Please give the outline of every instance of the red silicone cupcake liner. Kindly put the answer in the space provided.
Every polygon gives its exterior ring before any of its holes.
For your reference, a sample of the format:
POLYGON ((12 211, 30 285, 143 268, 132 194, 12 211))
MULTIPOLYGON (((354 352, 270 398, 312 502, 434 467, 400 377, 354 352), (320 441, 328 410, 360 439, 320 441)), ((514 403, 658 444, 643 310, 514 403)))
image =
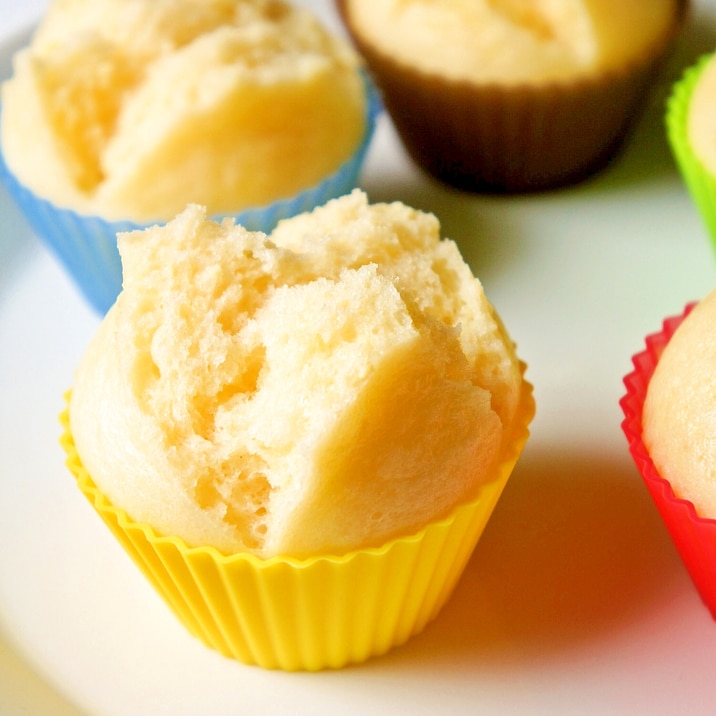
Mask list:
POLYGON ((620 401, 624 416, 622 428, 628 442, 630 452, 640 473, 696 588, 712 616, 716 620, 716 520, 700 517, 692 502, 676 496, 669 482, 659 474, 642 440, 642 412, 649 382, 664 349, 676 330, 696 304, 689 303, 682 314, 665 319, 661 331, 648 336, 644 350, 633 357, 634 370, 624 378, 626 393, 620 401))

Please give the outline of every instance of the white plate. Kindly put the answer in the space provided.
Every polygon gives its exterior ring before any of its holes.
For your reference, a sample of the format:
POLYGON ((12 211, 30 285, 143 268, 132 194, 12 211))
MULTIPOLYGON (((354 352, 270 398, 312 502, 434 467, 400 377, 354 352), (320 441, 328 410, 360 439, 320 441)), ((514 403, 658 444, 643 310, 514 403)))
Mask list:
MULTIPOLYGON (((437 620, 405 646, 360 667, 319 674, 277 674, 225 660, 190 637, 162 605, 74 487, 57 444, 57 416, 74 367, 97 322, 52 257, 33 238, 7 197, 0 193, 0 623, 0 713, 45 716, 79 713, 102 715, 357 714, 708 714, 716 700, 716 625, 696 596, 630 459, 619 427, 622 378, 647 332, 716 285, 716 260, 667 150, 660 117, 667 85, 699 52, 716 46, 716 0, 701 0, 683 41, 627 150, 609 170, 583 186, 542 196, 515 198, 476 197, 454 192, 427 180, 406 158, 388 120, 383 117, 362 182, 373 200, 399 199, 439 215, 447 235, 457 240, 515 338, 536 388, 538 411, 532 437, 458 589, 437 620)), ((7 39, 0 49, 0 68, 6 68, 14 43, 7 39)), ((331 18, 329 2, 311 3, 331 18)))

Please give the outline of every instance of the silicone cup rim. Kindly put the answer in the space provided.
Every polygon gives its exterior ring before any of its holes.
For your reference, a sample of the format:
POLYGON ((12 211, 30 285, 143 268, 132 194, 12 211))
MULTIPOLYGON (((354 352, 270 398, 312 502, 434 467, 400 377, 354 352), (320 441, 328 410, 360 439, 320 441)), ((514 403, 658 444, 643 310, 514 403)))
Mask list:
MULTIPOLYGON (((70 276, 88 303, 101 315, 105 314, 121 290, 122 273, 116 238, 118 233, 145 229, 150 226, 163 224, 170 219, 144 222, 138 222, 125 219, 109 220, 99 216, 80 213, 70 208, 59 206, 36 194, 19 180, 7 165, 0 145, 0 182, 36 236, 53 253, 70 276)), ((360 73, 364 84, 366 100, 364 133, 353 154, 331 173, 312 186, 305 188, 293 196, 282 198, 264 206, 248 207, 234 213, 217 213, 210 218, 219 221, 228 217, 248 230, 268 233, 282 220, 313 209, 359 186, 359 178, 376 132, 378 119, 384 108, 379 90, 368 71, 361 67, 360 73)))
MULTIPOLYGON (((67 454, 67 460, 78 473, 76 477, 82 491, 91 496, 96 509, 113 513, 125 530, 141 530, 152 544, 170 543, 186 554, 205 554, 223 564, 239 561, 248 561, 254 568, 265 569, 280 565, 289 565, 296 568, 304 568, 321 561, 336 563, 346 563, 363 554, 379 556, 393 549, 400 543, 416 543, 422 540, 427 529, 444 528, 455 522, 457 513, 474 509, 475 504, 481 502, 481 491, 471 499, 457 506, 446 516, 430 523, 414 533, 397 536, 376 547, 365 547, 339 554, 323 554, 302 558, 286 555, 279 555, 264 559, 249 553, 240 552, 226 555, 210 545, 190 546, 179 536, 158 534, 151 525, 135 521, 123 510, 111 504, 95 484, 82 464, 69 431, 69 391, 65 393, 66 406, 60 414, 60 421, 63 426, 63 432, 60 441, 67 454)), ((535 414, 535 404, 532 384, 524 378, 526 364, 520 361, 522 379, 518 414, 516 415, 507 448, 494 470, 497 480, 504 466, 516 463, 530 434, 529 426, 535 414)))
POLYGON ((673 85, 670 93, 667 98, 664 122, 668 144, 678 169, 707 230, 713 249, 716 250, 716 176, 712 175, 694 151, 689 138, 688 122, 690 103, 700 78, 711 61, 716 61, 716 51, 702 55, 690 66, 685 69, 680 77, 673 85))
POLYGON ((624 415, 621 426, 627 441, 629 451, 648 491, 704 604, 716 620, 716 519, 700 516, 693 502, 676 495, 670 483, 659 473, 643 441, 643 405, 650 381, 661 354, 676 330, 699 302, 695 301, 687 304, 681 314, 671 316, 663 321, 661 330, 648 335, 645 340, 645 347, 632 357, 633 370, 622 379, 626 390, 619 403, 624 415))

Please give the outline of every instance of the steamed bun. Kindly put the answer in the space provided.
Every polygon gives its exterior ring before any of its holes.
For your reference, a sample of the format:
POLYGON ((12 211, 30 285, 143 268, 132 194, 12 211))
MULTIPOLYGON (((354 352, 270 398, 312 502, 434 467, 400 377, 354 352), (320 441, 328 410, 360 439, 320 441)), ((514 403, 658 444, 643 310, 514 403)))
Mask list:
POLYGON ((643 410, 643 441, 660 475, 670 483, 676 495, 693 503, 701 517, 716 518, 716 361, 716 290, 696 305, 675 332, 661 355, 649 384, 643 410))
POLYGON ((5 162, 21 183, 53 204, 110 220, 154 221, 171 219, 192 201, 206 206, 211 215, 232 213, 285 198, 313 186, 335 171, 354 154, 365 132, 366 98, 358 58, 345 41, 329 33, 309 11, 279 0, 53 0, 30 45, 15 55, 12 78, 3 84, 2 145, 5 162))
POLYGON ((512 424, 522 382, 513 344, 454 242, 442 239, 437 218, 399 203, 371 205, 358 190, 311 212, 282 222, 270 236, 250 232, 226 219, 222 224, 207 220, 205 209, 193 204, 167 225, 119 236, 125 278, 124 289, 93 338, 78 369, 70 403, 71 427, 80 457, 99 489, 134 519, 151 524, 159 533, 181 536, 189 545, 210 544, 225 552, 250 551, 263 558, 278 554, 301 556, 379 545, 394 536, 411 532, 475 495, 498 458, 512 424))

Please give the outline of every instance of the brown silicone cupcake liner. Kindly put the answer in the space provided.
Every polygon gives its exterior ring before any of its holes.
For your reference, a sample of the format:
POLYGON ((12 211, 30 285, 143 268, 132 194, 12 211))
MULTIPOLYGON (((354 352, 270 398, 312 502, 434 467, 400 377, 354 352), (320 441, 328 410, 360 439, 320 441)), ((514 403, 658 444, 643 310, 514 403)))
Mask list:
POLYGON ((540 87, 525 85, 508 87, 495 84, 477 85, 415 70, 392 59, 354 31, 348 19, 345 0, 336 0, 337 7, 347 29, 382 91, 385 105, 408 152, 419 166, 438 179, 458 188, 478 192, 509 193, 541 191, 575 183, 592 175, 604 167, 620 150, 642 108, 644 98, 686 15, 688 0, 681 0, 677 20, 658 46, 623 70, 569 83, 551 83, 540 87))

